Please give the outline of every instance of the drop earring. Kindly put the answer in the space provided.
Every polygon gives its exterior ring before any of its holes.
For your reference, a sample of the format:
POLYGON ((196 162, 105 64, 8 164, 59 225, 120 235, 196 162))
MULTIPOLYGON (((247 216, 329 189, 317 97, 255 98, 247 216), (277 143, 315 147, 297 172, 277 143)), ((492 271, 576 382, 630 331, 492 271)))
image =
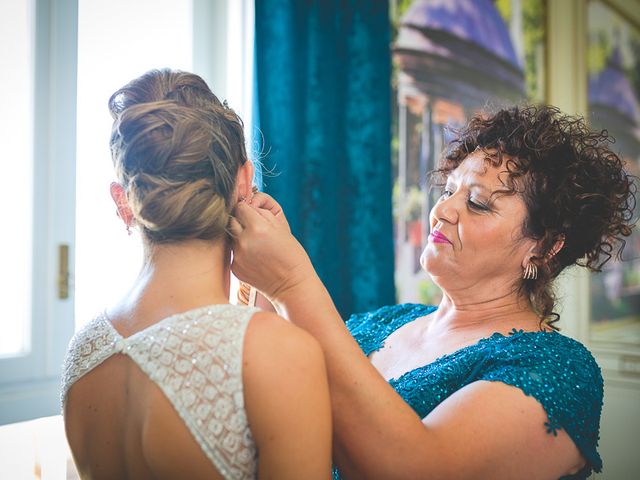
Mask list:
POLYGON ((529 261, 526 266, 525 266, 523 275, 523 279, 529 280, 533 280, 537 279, 538 275, 538 270, 536 265, 529 260, 529 261))

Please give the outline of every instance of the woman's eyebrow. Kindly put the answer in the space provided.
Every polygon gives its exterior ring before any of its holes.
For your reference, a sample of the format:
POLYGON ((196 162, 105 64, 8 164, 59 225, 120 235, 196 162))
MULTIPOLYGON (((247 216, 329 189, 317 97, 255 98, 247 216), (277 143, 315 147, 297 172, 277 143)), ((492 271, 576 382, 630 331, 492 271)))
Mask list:
POLYGON ((469 189, 474 188, 478 188, 483 190, 491 194, 493 193, 493 190, 482 184, 478 183, 472 183, 468 185, 468 187, 469 189))

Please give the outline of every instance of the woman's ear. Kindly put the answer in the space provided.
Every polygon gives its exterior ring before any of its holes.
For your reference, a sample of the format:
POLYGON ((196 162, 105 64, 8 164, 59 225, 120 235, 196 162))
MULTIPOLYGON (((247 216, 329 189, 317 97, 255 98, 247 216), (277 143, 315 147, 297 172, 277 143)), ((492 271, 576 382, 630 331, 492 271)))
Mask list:
POLYGON ((126 193, 123 187, 119 183, 113 182, 110 185, 110 194, 116 206, 116 213, 124 221, 127 231, 132 226, 134 218, 130 207, 129 207, 126 193))
POLYGON ((236 179, 236 201, 241 201, 251 198, 253 194, 252 187, 253 189, 254 168, 253 161, 247 160, 244 164, 239 167, 236 179))
POLYGON ((553 246, 546 255, 545 257, 547 260, 555 256, 563 247, 565 243, 565 236, 566 235, 563 234, 559 235, 554 245, 553 246))
MULTIPOLYGON (((549 260, 555 256, 563 247, 565 242, 565 236, 562 234, 557 237, 556 241, 551 249, 545 254, 544 258, 545 262, 549 260)), ((530 249, 525 256, 522 265, 524 269, 530 261, 531 258, 534 257, 539 256, 540 249, 537 241, 530 249)))
POLYGON ((528 239, 530 246, 528 250, 526 251, 522 261, 522 265, 521 265, 523 269, 527 267, 531 262, 531 258, 536 257, 539 250, 537 241, 530 239, 528 239))

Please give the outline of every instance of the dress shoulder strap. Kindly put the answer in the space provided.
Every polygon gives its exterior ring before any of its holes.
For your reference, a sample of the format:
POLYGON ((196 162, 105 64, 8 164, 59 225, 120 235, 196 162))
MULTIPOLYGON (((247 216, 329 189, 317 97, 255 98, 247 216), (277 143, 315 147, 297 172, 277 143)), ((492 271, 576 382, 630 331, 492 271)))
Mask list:
POLYGON ((225 478, 255 478, 257 471, 257 453, 246 415, 242 377, 243 348, 244 338, 249 321, 258 309, 244 306, 218 305, 194 310, 168 319, 125 339, 124 351, 157 385, 172 404, 206 455, 225 478))
POLYGON ((110 324, 104 312, 96 317, 75 334, 71 340, 69 346, 63 367, 61 391, 61 405, 63 405, 69 388, 80 378, 107 359, 116 352, 122 338, 110 324))

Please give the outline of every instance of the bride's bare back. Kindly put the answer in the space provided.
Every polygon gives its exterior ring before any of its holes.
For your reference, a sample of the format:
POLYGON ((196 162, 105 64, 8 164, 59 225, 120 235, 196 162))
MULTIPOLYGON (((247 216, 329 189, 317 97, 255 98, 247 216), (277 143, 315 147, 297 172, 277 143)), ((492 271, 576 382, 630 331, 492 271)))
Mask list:
POLYGON ((80 474, 84 478, 254 478, 259 472, 283 478, 327 478, 330 461, 330 427, 329 404, 323 361, 317 344, 304 333, 272 314, 230 305, 212 305, 167 318, 123 339, 104 315, 99 316, 78 334, 71 348, 63 389, 67 435, 80 474))
POLYGON ((74 387, 66 403, 65 414, 67 435, 78 470, 82 478, 110 479, 119 478, 164 478, 223 479, 201 449, 173 407, 157 386, 129 359, 122 355, 115 355, 81 379, 74 387))

